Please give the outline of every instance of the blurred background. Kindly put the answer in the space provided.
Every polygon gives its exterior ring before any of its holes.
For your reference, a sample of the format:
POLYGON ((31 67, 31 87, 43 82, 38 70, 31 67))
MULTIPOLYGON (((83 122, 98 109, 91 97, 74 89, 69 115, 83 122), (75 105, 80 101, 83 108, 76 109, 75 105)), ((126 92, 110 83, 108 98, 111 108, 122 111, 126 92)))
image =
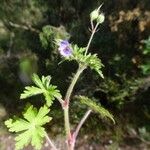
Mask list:
MULTIPOLYGON (((58 86, 64 96, 70 80, 69 77, 77 70, 77 64, 73 62, 58 64, 61 60, 53 41, 55 38, 70 39, 70 41, 84 47, 87 43, 90 35, 89 29, 90 25, 89 13, 103 3, 102 11, 105 13, 105 22, 100 26, 99 30, 96 34, 90 48, 90 53, 97 53, 105 67, 103 67, 103 73, 106 79, 100 79, 98 75, 87 69, 82 75, 75 88, 74 94, 83 94, 96 98, 98 102, 111 111, 116 121, 115 125, 107 120, 103 120, 100 116, 95 115, 91 115, 83 127, 80 133, 76 149, 81 150, 146 150, 150 149, 150 1, 148 0, 72 0, 0 0, 0 150, 7 150, 14 149, 14 144, 13 135, 8 133, 2 122, 13 115, 20 115, 27 102, 39 107, 42 103, 42 97, 38 96, 27 100, 19 100, 20 94, 23 90, 25 85, 32 85, 31 77, 34 72, 40 75, 52 75, 52 83, 58 86)), ((56 101, 52 108, 51 115, 55 119, 46 127, 57 143, 61 145, 61 134, 63 131, 63 114, 60 106, 56 101)), ((73 101, 71 112, 71 122, 74 126, 80 120, 86 109, 77 102, 73 101)), ((29 147, 24 150, 33 148, 29 147)))

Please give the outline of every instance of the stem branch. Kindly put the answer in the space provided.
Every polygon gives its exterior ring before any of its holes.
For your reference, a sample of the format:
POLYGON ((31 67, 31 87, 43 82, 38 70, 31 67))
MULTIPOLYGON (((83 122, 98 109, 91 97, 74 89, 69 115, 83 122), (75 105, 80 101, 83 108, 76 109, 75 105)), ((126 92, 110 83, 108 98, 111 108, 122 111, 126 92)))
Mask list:
POLYGON ((59 101, 61 105, 64 103, 64 99, 63 101, 62 98, 58 97, 56 97, 58 101, 59 101))
POLYGON ((76 129, 74 133, 74 139, 75 137, 75 140, 78 135, 79 131, 86 120, 92 111, 91 109, 87 111, 81 120, 76 128, 76 129))
POLYGON ((52 150, 57 150, 57 149, 49 137, 47 133, 46 134, 45 136, 47 141, 52 148, 52 150))
POLYGON ((89 48, 94 35, 99 24, 100 23, 97 23, 92 31, 92 33, 87 45, 85 53, 86 56, 87 53, 89 48))

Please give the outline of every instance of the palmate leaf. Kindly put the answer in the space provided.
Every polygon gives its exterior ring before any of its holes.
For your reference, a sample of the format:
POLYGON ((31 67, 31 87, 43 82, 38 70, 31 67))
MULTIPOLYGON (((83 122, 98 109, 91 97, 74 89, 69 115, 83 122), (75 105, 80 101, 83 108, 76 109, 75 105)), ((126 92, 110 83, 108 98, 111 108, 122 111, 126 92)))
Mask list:
POLYGON ((25 99, 32 96, 40 94, 43 94, 45 97, 46 102, 47 106, 51 106, 52 103, 55 98, 60 98, 62 97, 59 90, 58 91, 57 86, 55 86, 51 84, 50 85, 51 77, 49 76, 42 76, 42 79, 40 79, 38 75, 34 74, 32 79, 36 86, 29 86, 25 87, 25 89, 22 94, 21 93, 20 99, 25 99))
POLYGON ((42 145, 43 141, 43 139, 46 133, 44 128, 42 126, 51 120, 51 117, 47 116, 48 112, 49 114, 49 109, 45 106, 41 107, 39 111, 37 111, 37 109, 32 106, 31 105, 23 115, 24 119, 18 119, 16 120, 10 119, 6 121, 5 120, 5 125, 8 127, 10 132, 14 132, 18 133, 18 134, 15 139, 16 143, 16 150, 21 150, 30 143, 32 143, 30 144, 36 148, 36 149, 40 149, 42 145))
POLYGON ((72 56, 71 56, 65 59, 71 61, 71 60, 75 60, 79 63, 85 66, 89 66, 92 70, 95 70, 103 79, 104 77, 102 73, 101 69, 103 66, 102 62, 101 61, 97 56, 97 54, 93 54, 89 53, 90 54, 85 55, 86 48, 84 47, 85 48, 80 48, 76 45, 72 45, 73 52, 72 56))
POLYGON ((43 93, 45 97, 47 105, 50 106, 55 98, 61 98, 62 97, 59 90, 58 91, 57 86, 51 85, 49 85, 49 86, 45 92, 43 93))
POLYGON ((77 99, 80 99, 81 103, 87 105, 89 108, 90 106, 90 110, 91 109, 97 113, 99 113, 102 117, 106 117, 112 120, 114 124, 115 122, 115 121, 112 114, 106 109, 102 106, 99 104, 98 104, 91 99, 85 96, 78 96, 77 99))

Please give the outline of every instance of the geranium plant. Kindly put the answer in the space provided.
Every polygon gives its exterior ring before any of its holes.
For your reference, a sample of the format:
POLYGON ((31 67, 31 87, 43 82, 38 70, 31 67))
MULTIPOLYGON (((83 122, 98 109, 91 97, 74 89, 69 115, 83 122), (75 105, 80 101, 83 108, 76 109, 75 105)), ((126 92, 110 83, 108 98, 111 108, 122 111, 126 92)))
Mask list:
POLYGON ((57 100, 61 103, 62 110, 64 113, 64 125, 66 136, 66 150, 74 150, 77 137, 80 129, 90 114, 93 112, 99 113, 102 117, 106 117, 110 118, 114 122, 115 122, 111 113, 99 104, 97 104, 93 99, 86 97, 88 96, 80 95, 76 96, 76 99, 80 100, 81 104, 87 105, 87 110, 81 120, 78 124, 75 129, 71 129, 70 123, 69 110, 71 104, 72 97, 72 93, 75 85, 78 79, 84 70, 88 68, 88 67, 97 72, 101 78, 104 78, 101 70, 103 66, 100 59, 97 56, 97 54, 88 53, 88 51, 94 35, 96 33, 99 26, 105 20, 104 14, 100 11, 101 5, 98 8, 91 12, 90 16, 91 26, 91 34, 90 38, 86 47, 79 47, 75 44, 70 44, 68 40, 64 39, 56 39, 56 43, 58 47, 58 51, 62 57, 63 61, 70 61, 75 60, 78 64, 78 68, 72 79, 70 84, 67 90, 65 97, 62 97, 61 93, 56 86, 51 83, 51 76, 42 76, 41 79, 38 75, 34 74, 32 80, 33 78, 34 86, 26 86, 23 92, 20 97, 20 99, 25 99, 32 96, 42 94, 45 100, 44 106, 42 106, 39 110, 31 105, 29 106, 23 114, 23 119, 19 118, 11 119, 5 121, 5 125, 8 127, 10 132, 16 132, 17 134, 16 139, 15 137, 16 143, 16 150, 22 149, 30 143, 36 149, 41 149, 44 138, 46 138, 50 146, 50 149, 57 150, 57 146, 52 142, 45 129, 46 128, 42 127, 53 119, 48 115, 50 111, 50 108, 55 100, 57 100))

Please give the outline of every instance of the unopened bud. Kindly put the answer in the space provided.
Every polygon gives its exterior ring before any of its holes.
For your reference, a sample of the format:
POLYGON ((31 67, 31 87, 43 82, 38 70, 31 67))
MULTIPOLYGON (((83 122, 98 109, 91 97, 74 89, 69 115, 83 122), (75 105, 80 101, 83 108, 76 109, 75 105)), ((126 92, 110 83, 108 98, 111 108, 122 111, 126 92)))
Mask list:
POLYGON ((97 19, 99 15, 99 10, 98 9, 94 9, 96 10, 92 11, 90 15, 91 21, 93 21, 97 19))
POLYGON ((102 13, 98 15, 100 16, 97 17, 97 23, 101 24, 102 23, 104 22, 105 18, 104 14, 102 13))

